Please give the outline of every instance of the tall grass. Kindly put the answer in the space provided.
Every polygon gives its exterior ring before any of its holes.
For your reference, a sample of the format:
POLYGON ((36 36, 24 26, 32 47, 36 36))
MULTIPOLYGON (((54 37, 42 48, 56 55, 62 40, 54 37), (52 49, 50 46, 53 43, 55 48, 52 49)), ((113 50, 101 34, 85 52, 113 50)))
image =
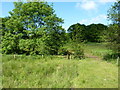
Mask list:
POLYGON ((109 49, 107 43, 92 43, 88 42, 90 43, 83 44, 83 46, 85 54, 89 55, 90 56, 96 56, 102 60, 104 60, 111 63, 115 63, 113 64, 117 63, 117 55, 113 53, 113 51, 109 49))
POLYGON ((50 56, 43 57, 39 56, 16 56, 16 58, 13 57, 15 56, 9 55, 4 55, 2 59, 3 63, 3 87, 6 88, 117 88, 118 86, 118 69, 116 65, 111 63, 107 63, 106 61, 95 60, 88 58, 83 60, 79 60, 73 59, 74 60, 69 60, 64 57, 50 56))
POLYGON ((91 42, 84 44, 83 46, 86 53, 91 54, 97 56, 102 57, 107 54, 111 54, 112 52, 112 50, 108 49, 107 45, 105 44, 107 43, 89 43, 91 42))
MULTIPOLYGON (((55 55, 43 56, 37 55, 39 56, 34 56, 16 55, 3 55, 2 58, 2 68, 3 70, 2 75, 3 87, 6 88, 117 88, 118 86, 118 67, 117 65, 112 63, 108 63, 107 61, 102 60, 97 60, 93 58, 87 58, 80 60, 74 59, 68 60, 66 56, 59 56, 55 55)), ((82 46, 84 49, 85 54, 91 55, 92 56, 96 56, 100 58, 101 59, 104 55, 112 53, 112 51, 108 49, 107 48, 105 44, 95 43, 87 43, 82 46)))

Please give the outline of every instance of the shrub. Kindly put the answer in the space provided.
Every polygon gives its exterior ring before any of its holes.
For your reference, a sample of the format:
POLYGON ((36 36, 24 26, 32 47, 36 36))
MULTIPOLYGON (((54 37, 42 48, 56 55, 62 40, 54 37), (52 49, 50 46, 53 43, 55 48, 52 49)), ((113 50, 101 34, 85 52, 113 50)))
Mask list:
POLYGON ((69 55, 67 54, 72 55, 73 55, 74 59, 75 58, 81 59, 84 58, 84 50, 82 48, 80 43, 72 42, 70 42, 64 45, 64 46, 59 49, 59 55, 69 55))
POLYGON ((84 58, 84 51, 81 46, 81 45, 76 43, 76 45, 75 43, 73 47, 74 51, 74 58, 76 58, 80 59, 84 58))

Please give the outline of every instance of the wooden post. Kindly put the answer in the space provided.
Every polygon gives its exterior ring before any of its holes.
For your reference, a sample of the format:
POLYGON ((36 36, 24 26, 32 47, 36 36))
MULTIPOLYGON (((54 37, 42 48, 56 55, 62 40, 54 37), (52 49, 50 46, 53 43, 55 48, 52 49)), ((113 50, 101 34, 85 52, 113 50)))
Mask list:
POLYGON ((14 53, 14 60, 16 56, 15 55, 14 53))
POLYGON ((43 54, 42 57, 43 59, 43 54))
POLYGON ((70 54, 68 52, 67 57, 69 60, 70 58, 70 54))
POLYGON ((117 65, 119 65, 119 56, 117 59, 117 65))

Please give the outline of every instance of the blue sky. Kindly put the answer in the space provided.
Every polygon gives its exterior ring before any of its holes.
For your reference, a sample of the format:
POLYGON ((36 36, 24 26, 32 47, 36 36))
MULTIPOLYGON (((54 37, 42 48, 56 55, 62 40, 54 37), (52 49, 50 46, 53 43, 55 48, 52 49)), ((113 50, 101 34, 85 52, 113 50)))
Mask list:
MULTIPOLYGON (((53 7, 55 10, 55 12, 59 18, 60 17, 65 20, 64 21, 63 27, 67 30, 70 25, 78 23, 87 25, 93 23, 102 23, 106 25, 110 22, 107 21, 107 12, 108 10, 114 2, 113 0, 112 1, 110 0, 100 0, 96 1, 91 0, 87 1, 89 0, 83 0, 80 2, 53 2, 53 7)), ((9 15, 9 13, 8 12, 12 10, 14 7, 13 2, 1 2, 2 6, 2 13, 0 13, 0 17, 4 17, 9 15)))

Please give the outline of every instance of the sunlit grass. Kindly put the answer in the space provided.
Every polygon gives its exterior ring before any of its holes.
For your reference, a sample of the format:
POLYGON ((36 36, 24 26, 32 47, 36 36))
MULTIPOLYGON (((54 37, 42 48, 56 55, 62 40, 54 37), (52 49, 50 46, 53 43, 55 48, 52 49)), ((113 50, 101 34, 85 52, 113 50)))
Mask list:
POLYGON ((104 55, 112 53, 112 50, 108 49, 107 45, 105 44, 107 43, 87 43, 83 45, 83 46, 85 53, 91 54, 94 55, 101 57, 105 56, 104 55))
POLYGON ((22 56, 19 55, 14 57, 13 55, 3 55, 2 62, 3 60, 3 68, 2 66, 3 72, 3 87, 8 88, 8 87, 15 88, 117 88, 118 86, 118 67, 116 64, 110 63, 102 59, 104 55, 111 53, 113 52, 107 48, 105 44, 95 43, 88 43, 83 46, 85 54, 87 54, 90 56, 96 56, 101 59, 99 60, 98 60, 95 58, 89 58, 89 57, 82 60, 72 59, 73 60, 68 60, 67 57, 63 56, 43 56, 45 57, 39 56, 26 56, 22 55, 22 56))
POLYGON ((3 59, 3 87, 6 88, 10 87, 13 88, 55 88, 117 88, 118 86, 118 69, 117 65, 110 63, 105 62, 107 61, 96 60, 88 58, 87 58, 83 60, 69 60, 65 58, 52 58, 52 56, 44 58, 38 57, 37 57, 32 60, 29 58, 24 56, 23 58, 15 58, 17 59, 11 58, 14 56, 4 56, 3 59))

